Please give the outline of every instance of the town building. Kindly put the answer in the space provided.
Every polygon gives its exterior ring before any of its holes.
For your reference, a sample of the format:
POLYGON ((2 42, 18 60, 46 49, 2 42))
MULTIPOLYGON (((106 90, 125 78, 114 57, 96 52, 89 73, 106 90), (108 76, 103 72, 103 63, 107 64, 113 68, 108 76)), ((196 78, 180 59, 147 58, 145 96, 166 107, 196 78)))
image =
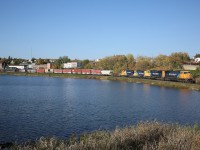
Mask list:
POLYGON ((38 65, 35 63, 31 63, 33 64, 29 64, 28 67, 30 69, 51 69, 51 65, 52 67, 51 63, 43 64, 38 65))
POLYGON ((80 68, 81 67, 81 63, 79 62, 67 62, 69 63, 64 63, 63 66, 63 68, 80 68))
POLYGON ((195 70, 200 67, 200 63, 186 63, 184 64, 183 65, 183 69, 186 70, 195 70))
POLYGON ((200 58, 195 58, 195 63, 200 63, 200 58))

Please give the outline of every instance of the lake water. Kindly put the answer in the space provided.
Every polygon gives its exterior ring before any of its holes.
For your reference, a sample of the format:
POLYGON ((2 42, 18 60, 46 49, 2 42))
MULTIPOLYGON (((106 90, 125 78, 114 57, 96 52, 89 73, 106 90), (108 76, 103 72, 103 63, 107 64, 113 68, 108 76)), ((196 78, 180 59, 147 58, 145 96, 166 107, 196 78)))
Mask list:
POLYGON ((170 88, 166 88, 142 84, 95 80, 77 79, 69 79, 42 77, 27 77, 2 75, 0 78, 0 143, 11 142, 22 142, 37 139, 42 136, 55 136, 63 138, 66 138, 73 134, 80 134, 100 129, 113 129, 117 126, 122 127, 135 124, 139 121, 144 120, 155 120, 166 122, 176 122, 182 124, 189 124, 200 123, 200 92, 196 91, 183 90, 170 88))

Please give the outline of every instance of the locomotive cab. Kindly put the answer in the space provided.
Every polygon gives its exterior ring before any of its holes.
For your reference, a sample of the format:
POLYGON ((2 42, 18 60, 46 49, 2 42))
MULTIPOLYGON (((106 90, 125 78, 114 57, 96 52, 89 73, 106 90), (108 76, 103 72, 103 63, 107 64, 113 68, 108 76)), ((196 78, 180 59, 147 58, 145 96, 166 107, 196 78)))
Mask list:
POLYGON ((151 77, 151 71, 150 70, 146 70, 145 72, 144 70, 144 77, 148 78, 151 77))
POLYGON ((180 74, 179 79, 184 80, 189 80, 187 81, 192 80, 193 80, 193 77, 190 71, 180 71, 180 74))
POLYGON ((132 70, 123 70, 120 74, 120 76, 132 77, 134 73, 134 71, 132 70))

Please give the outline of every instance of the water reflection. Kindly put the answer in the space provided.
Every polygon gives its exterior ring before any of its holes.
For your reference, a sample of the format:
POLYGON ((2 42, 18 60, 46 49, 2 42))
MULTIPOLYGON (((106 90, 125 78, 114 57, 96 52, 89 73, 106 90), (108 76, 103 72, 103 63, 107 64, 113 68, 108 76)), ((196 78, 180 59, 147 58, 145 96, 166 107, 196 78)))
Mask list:
POLYGON ((66 137, 74 133, 80 134, 84 132, 100 129, 112 129, 118 126, 125 126, 136 123, 142 120, 152 120, 156 119, 162 121, 169 122, 177 122, 182 124, 189 123, 200 122, 200 102, 199 100, 200 92, 195 91, 183 90, 153 86, 145 84, 137 84, 131 83, 94 80, 74 79, 45 78, 43 77, 27 77, 1 76, 0 81, 0 90, 1 94, 0 101, 0 143, 12 141, 24 141, 50 135, 66 137))

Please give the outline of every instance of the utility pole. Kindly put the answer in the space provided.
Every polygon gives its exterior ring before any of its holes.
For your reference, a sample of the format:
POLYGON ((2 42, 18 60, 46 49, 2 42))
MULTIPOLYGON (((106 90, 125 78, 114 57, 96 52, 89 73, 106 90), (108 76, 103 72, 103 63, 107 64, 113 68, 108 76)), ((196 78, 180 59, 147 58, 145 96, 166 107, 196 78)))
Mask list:
POLYGON ((31 48, 31 60, 32 58, 32 46, 31 48))

